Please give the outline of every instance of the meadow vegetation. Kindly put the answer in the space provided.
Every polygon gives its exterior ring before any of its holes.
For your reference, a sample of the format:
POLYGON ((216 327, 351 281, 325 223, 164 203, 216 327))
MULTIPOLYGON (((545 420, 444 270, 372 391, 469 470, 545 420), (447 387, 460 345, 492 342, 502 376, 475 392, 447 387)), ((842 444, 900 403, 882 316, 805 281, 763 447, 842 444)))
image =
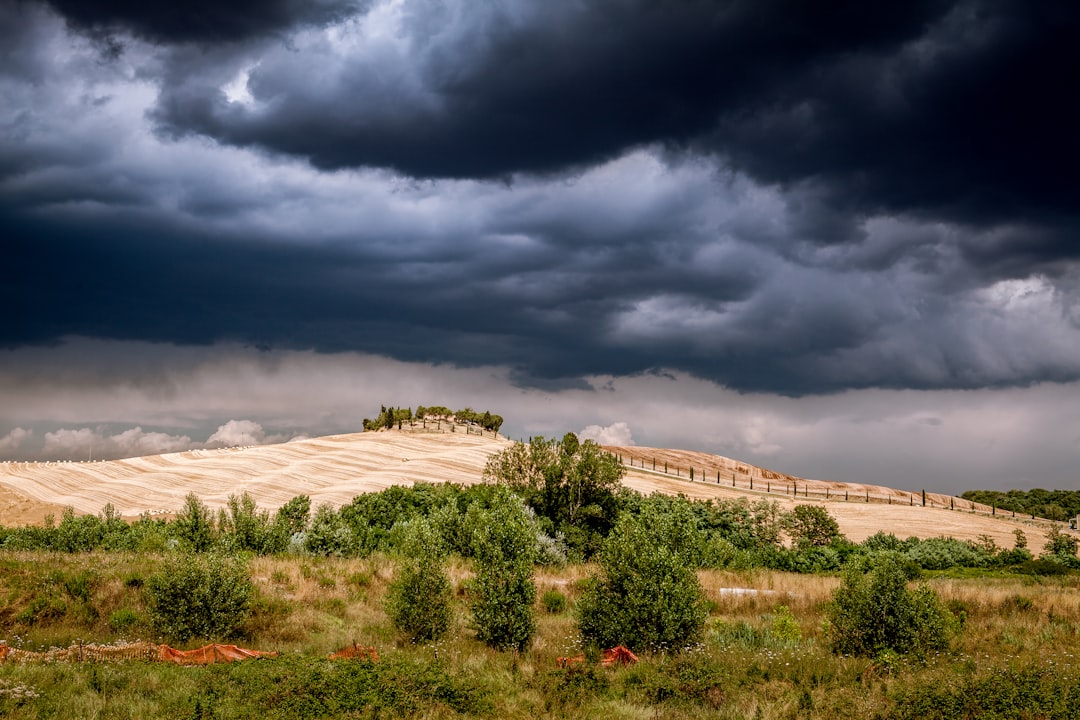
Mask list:
POLYGON ((66 515, 42 527, 0 528, 0 639, 24 649, 141 640, 192 645, 219 639, 282 653, 278 658, 197 669, 145 663, 0 664, 0 717, 206 718, 437 717, 907 718, 1070 717, 1080 699, 1080 666, 1074 656, 1080 636, 1080 579, 1073 536, 1054 532, 1037 558, 1019 530, 1013 548, 999 548, 992 540, 901 539, 884 531, 859 544, 847 541, 823 506, 803 505, 787 514, 771 501, 691 501, 682 497, 637 495, 619 487, 620 467, 594 445, 569 435, 558 442, 539 438, 493 457, 482 485, 396 487, 360 497, 340 508, 317 507, 301 496, 271 514, 242 494, 215 514, 193 495, 174 519, 145 516, 129 525, 108 506, 97 516, 66 515), (630 667, 601 667, 599 651, 617 643, 633 648, 642 659, 630 667), (380 660, 330 661, 328 653, 354 643, 378 648, 380 660), (586 661, 560 668, 557 658, 582 654, 586 661))

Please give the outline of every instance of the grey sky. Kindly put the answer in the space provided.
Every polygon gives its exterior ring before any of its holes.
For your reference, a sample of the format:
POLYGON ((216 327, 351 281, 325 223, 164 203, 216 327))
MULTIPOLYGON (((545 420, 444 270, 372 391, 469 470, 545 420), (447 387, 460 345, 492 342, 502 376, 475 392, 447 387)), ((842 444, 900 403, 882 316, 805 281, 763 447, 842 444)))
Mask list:
POLYGON ((925 455, 917 473, 954 490, 977 486, 1075 486, 1080 433, 1068 410, 1080 381, 1080 206, 1076 35, 1080 13, 1072 3, 971 2, 843 3, 824 13, 794 2, 576 3, 430 1, 219 3, 162 9, 124 0, 89 2, 0 0, 0 221, 7 262, 0 294, 0 457, 45 456, 95 432, 115 453, 204 442, 230 421, 258 422, 263 441, 353 429, 380 404, 491 405, 518 435, 625 423, 636 443, 713 450, 802 475, 906 484, 902 462, 925 455), (672 434, 679 416, 694 418, 691 428, 672 434))

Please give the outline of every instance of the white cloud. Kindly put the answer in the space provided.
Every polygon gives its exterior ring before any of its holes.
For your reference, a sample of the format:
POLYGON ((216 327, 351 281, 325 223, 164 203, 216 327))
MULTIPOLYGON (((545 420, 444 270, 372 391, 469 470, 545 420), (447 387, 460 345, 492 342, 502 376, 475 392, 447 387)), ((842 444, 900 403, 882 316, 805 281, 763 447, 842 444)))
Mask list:
POLYGON ((1073 487, 1080 462, 1080 382, 974 392, 869 390, 802 398, 736 392, 681 373, 591 378, 592 390, 545 391, 515 387, 506 368, 493 367, 466 369, 396 361, 358 353, 265 352, 234 346, 182 348, 152 344, 72 340, 54 348, 19 348, 0 357, 0 434, 17 427, 35 430, 22 441, 18 459, 86 459, 91 439, 95 458, 104 457, 105 439, 125 435, 118 430, 136 425, 162 431, 162 438, 138 429, 127 441, 109 441, 135 454, 159 448, 179 449, 189 436, 226 444, 283 442, 302 434, 312 436, 359 431, 362 418, 376 415, 380 404, 469 406, 499 412, 506 420, 502 432, 517 440, 537 435, 556 437, 580 427, 584 438, 606 432, 605 441, 713 452, 800 476, 952 491, 978 488, 1073 487), (108 424, 109 431, 72 428, 94 423, 108 424), (50 430, 44 448, 32 442, 50 430), (611 437, 625 425, 624 437, 611 437))
POLYGON ((581 430, 578 434, 580 440, 592 440, 601 445, 628 446, 635 445, 631 430, 627 422, 616 422, 606 426, 590 425, 581 430))
POLYGON ((260 423, 249 420, 237 420, 233 419, 220 426, 206 441, 207 446, 219 445, 228 447, 273 444, 306 438, 307 436, 303 434, 291 437, 286 434, 267 434, 260 423))
POLYGON ((66 460, 107 459, 141 456, 183 451, 196 446, 188 435, 172 435, 161 432, 146 432, 139 426, 113 434, 86 427, 77 429, 63 428, 45 434, 41 455, 48 459, 66 460))
POLYGON ((13 451, 20 447, 24 441, 28 439, 32 434, 32 430, 27 430, 20 427, 16 427, 0 439, 0 455, 4 455, 13 451))

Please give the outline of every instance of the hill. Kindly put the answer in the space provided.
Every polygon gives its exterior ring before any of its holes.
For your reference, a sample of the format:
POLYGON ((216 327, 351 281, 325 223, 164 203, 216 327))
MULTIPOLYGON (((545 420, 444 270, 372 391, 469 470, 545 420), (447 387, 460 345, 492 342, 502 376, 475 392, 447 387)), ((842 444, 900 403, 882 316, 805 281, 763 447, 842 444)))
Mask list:
MULTIPOLYGON (((99 513, 106 503, 112 503, 121 514, 131 518, 145 512, 170 513, 179 508, 188 492, 194 492, 212 509, 223 506, 229 495, 249 492, 261 507, 273 509, 301 493, 311 497, 313 504, 345 504, 358 494, 419 481, 469 484, 479 481, 486 459, 509 443, 501 437, 417 430, 373 432, 322 437, 277 445, 192 451, 101 462, 0 462, 0 525, 39 523, 50 513, 58 516, 67 505, 79 513, 99 513)), ((809 480, 768 470, 727 458, 698 452, 638 447, 609 447, 631 465, 623 483, 640 492, 682 493, 699 499, 743 497, 775 499, 785 510, 797 503, 824 503, 847 536, 857 542, 883 529, 901 537, 916 536, 924 538, 946 535, 966 540, 989 534, 1002 547, 1012 547, 1014 529, 1022 527, 1035 551, 1041 548, 1046 536, 1038 523, 985 515, 991 508, 939 494, 927 493, 928 508, 921 505, 922 495, 880 486, 809 480), (670 474, 652 470, 654 459, 659 469, 667 462, 670 474), (689 482, 689 467, 696 468, 696 482, 689 482), (800 496, 788 495, 794 485, 800 496), (873 502, 858 501, 869 496, 873 502)))

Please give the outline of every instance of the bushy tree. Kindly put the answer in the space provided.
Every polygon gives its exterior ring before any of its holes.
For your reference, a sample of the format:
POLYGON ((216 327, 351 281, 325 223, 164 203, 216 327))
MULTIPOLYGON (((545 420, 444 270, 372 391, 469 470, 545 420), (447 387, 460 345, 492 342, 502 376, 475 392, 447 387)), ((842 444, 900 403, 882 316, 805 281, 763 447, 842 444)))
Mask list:
POLYGON ((209 639, 226 639, 238 635, 249 616, 254 589, 246 563, 236 557, 213 553, 198 555, 187 553, 169 559, 161 570, 147 578, 146 590, 151 623, 155 630, 171 640, 182 642, 193 637, 209 639))
POLYGON ((285 525, 290 535, 303 532, 307 529, 310 517, 311 501, 308 495, 301 495, 293 498, 279 508, 274 521, 285 525))
POLYGON ((204 552, 210 549, 216 541, 217 535, 209 508, 193 492, 186 495, 184 507, 169 526, 171 533, 185 548, 195 552, 204 552))
POLYGON ((615 522, 620 508, 616 493, 626 471, 619 460, 590 439, 581 443, 575 434, 568 433, 558 442, 540 437, 532 438, 528 444, 517 443, 490 458, 484 470, 484 480, 514 488, 540 516, 550 521, 549 531, 561 532, 570 546, 583 556, 591 555, 615 522))
POLYGON ((838 540, 844 539, 838 524, 825 508, 817 505, 800 504, 784 516, 782 522, 795 547, 801 548, 808 547, 820 547, 827 546, 838 540))
POLYGON ((452 585, 444 567, 444 548, 438 535, 426 519, 418 519, 409 523, 403 546, 404 556, 396 577, 390 587, 386 605, 387 613, 397 629, 414 642, 434 641, 443 637, 452 625, 452 585))
POLYGON ((644 505, 640 514, 625 514, 604 542, 599 558, 600 574, 592 578, 577 604, 578 627, 584 640, 591 645, 609 647, 620 644, 635 649, 654 651, 677 651, 698 640, 707 615, 702 591, 692 564, 675 539, 683 535, 685 527, 693 522, 687 508, 661 514, 654 506, 644 505))
POLYGON ((508 490, 503 489, 493 497, 489 508, 483 510, 477 505, 470 506, 468 514, 475 516, 465 520, 472 528, 473 552, 476 571, 471 607, 477 638, 497 649, 526 650, 535 631, 535 608, 536 588, 533 579, 533 563, 537 553, 535 530, 522 500, 508 490))
POLYGON ((888 650, 903 654, 910 653, 920 655, 932 650, 945 649, 958 624, 934 591, 925 587, 912 590, 907 589, 908 574, 902 557, 896 552, 885 552, 851 561, 844 573, 843 583, 837 588, 827 609, 829 643, 835 653, 874 656, 888 650))
POLYGON ((1075 559, 1077 555, 1078 545, 1077 539, 1073 536, 1065 532, 1058 525, 1052 525, 1047 532, 1047 539, 1043 549, 1043 556, 1049 556, 1058 558, 1075 559))
POLYGON ((245 491, 240 497, 231 494, 227 501, 227 512, 223 514, 219 526, 223 539, 231 548, 261 554, 268 551, 268 546, 273 545, 271 534, 272 526, 268 512, 264 510, 260 511, 253 497, 245 491))
POLYGON ((63 513, 61 521, 54 534, 56 549, 67 552, 87 552, 98 548, 103 542, 106 530, 104 522, 99 517, 92 515, 76 516, 72 507, 66 507, 63 513))
POLYGON ((331 505, 323 504, 317 510, 304 539, 304 547, 306 551, 314 555, 331 556, 347 556, 355 553, 358 545, 354 534, 349 525, 331 505))

